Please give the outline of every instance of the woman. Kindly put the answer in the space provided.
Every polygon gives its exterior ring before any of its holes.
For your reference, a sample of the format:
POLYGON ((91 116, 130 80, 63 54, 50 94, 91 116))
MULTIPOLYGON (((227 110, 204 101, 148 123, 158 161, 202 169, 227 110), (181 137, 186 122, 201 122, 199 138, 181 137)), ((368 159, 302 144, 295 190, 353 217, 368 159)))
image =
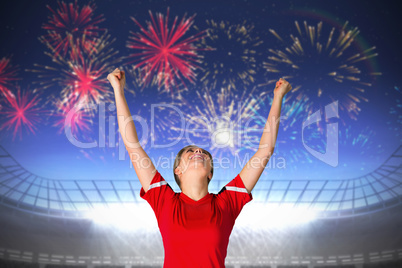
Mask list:
POLYGON ((290 84, 281 78, 276 84, 272 106, 260 141, 259 148, 238 175, 231 181, 217 194, 208 193, 208 186, 213 174, 213 163, 211 154, 203 149, 193 145, 187 146, 180 151, 176 157, 173 170, 176 181, 182 192, 176 194, 156 169, 147 154, 140 145, 135 127, 124 95, 125 73, 117 68, 107 76, 114 90, 116 102, 119 129, 139 180, 142 186, 140 196, 150 204, 155 213, 163 240, 165 252, 164 267, 224 267, 229 237, 236 219, 245 204, 252 200, 251 192, 261 175, 273 152, 278 131, 279 119, 283 97, 291 90, 290 84))

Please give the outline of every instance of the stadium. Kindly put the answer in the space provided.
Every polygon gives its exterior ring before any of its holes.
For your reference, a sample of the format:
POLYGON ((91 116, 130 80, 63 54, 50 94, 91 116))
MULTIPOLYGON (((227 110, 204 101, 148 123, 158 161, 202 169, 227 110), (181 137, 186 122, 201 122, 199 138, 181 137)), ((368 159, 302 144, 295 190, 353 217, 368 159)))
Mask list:
POLYGON ((396 1, 323 1, 233 0, 229 1, 103 0, 22 0, 3 2, 0 11, 0 191, 0 268, 151 268, 170 267, 167 260, 187 261, 187 266, 205 267, 201 260, 213 263, 211 255, 219 259, 220 267, 243 268, 402 268, 402 99, 400 67, 402 34, 396 23, 400 18, 400 8, 396 1), (139 145, 151 161, 163 178, 149 185, 148 191, 172 188, 178 200, 186 194, 176 176, 175 156, 185 146, 196 145, 200 153, 187 151, 187 160, 207 162, 204 154, 213 160, 213 173, 192 172, 182 175, 215 201, 204 203, 203 214, 197 203, 190 210, 163 210, 168 221, 177 216, 196 215, 197 223, 175 225, 184 229, 162 228, 153 204, 140 195, 144 185, 137 164, 128 149, 129 142, 139 145), (253 169, 244 177, 237 176, 257 153, 260 160, 269 156, 268 164, 253 169), (172 250, 167 255, 166 232, 172 244, 184 251, 172 250), (269 131, 272 117, 279 126, 276 136, 269 131), (130 131, 122 131, 122 116, 130 131), (223 214, 226 221, 215 224, 223 214), (261 150, 261 145, 268 145, 269 150, 261 150), (182 230, 198 235, 197 239, 182 230), (171 257, 180 252, 180 258, 171 257))
MULTIPOLYGON (((328 208, 302 224, 268 228, 247 228, 247 224, 235 229, 230 241, 236 241, 236 245, 229 246, 226 262, 228 267, 400 267, 402 263, 402 251, 401 228, 402 224, 401 203, 402 147, 400 147, 380 166, 370 173, 358 178, 340 181, 304 181, 304 187, 299 187, 300 182, 287 181, 288 187, 282 190, 283 200, 277 204, 283 208, 290 207, 297 208, 300 204, 313 208, 318 203, 328 208), (287 202, 287 196, 293 191, 301 191, 299 202, 287 202), (324 202, 319 196, 326 191, 334 191, 333 198, 324 202), (316 196, 309 196, 310 202, 305 201, 304 194, 316 190, 316 196), (238 245, 247 245, 246 249, 238 245)), ((163 267, 163 251, 162 242, 156 226, 146 222, 134 229, 117 227, 112 220, 109 225, 96 225, 96 218, 87 216, 84 207, 100 208, 105 207, 114 207, 120 203, 146 203, 138 200, 139 189, 134 187, 120 187, 124 183, 130 186, 130 181, 60 181, 39 177, 24 168, 2 148, 1 161, 1 250, 2 263, 20 262, 22 267, 77 267, 163 267), (77 190, 84 199, 79 200, 75 199, 77 190), (94 198, 94 192, 100 197, 98 202, 94 198), (117 195, 118 201, 111 197, 117 195)), ((122 216, 113 212, 105 217, 118 217, 117 222, 131 219, 123 216, 130 210, 125 210, 122 216)), ((137 205, 133 213, 145 212, 137 205)), ((264 198, 260 198, 257 205, 264 204, 264 198)), ((268 188, 265 193, 267 198, 271 195, 268 188)))

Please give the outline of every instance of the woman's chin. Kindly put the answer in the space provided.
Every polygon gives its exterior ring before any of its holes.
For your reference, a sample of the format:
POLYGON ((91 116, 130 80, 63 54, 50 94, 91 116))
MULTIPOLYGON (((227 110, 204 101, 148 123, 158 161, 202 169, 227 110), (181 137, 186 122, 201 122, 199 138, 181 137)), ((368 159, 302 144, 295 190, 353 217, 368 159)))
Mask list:
POLYGON ((189 168, 196 169, 207 169, 207 167, 205 161, 201 159, 197 160, 192 160, 189 165, 189 168))

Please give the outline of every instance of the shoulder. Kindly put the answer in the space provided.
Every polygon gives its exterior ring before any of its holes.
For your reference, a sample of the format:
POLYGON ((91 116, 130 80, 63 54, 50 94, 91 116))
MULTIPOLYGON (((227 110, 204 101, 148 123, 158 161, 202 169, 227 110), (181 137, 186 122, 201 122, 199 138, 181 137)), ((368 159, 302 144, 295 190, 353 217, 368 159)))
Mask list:
POLYGON ((147 191, 145 192, 143 188, 141 188, 140 195, 143 198, 149 195, 154 194, 166 193, 171 195, 175 193, 172 188, 169 184, 157 170, 153 178, 147 191))
POLYGON ((225 193, 241 193, 249 195, 251 195, 252 194, 248 192, 239 174, 238 175, 223 187, 218 194, 219 195, 225 193))
POLYGON ((152 180, 148 189, 148 191, 152 189, 153 188, 161 187, 165 185, 170 186, 167 182, 157 170, 152 180))

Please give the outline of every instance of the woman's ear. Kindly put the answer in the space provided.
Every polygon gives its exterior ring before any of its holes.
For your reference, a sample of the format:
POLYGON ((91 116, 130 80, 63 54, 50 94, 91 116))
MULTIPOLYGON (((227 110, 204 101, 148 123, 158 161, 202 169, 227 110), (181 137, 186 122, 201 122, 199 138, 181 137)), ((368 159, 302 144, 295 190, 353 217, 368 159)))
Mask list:
POLYGON ((210 174, 208 176, 209 182, 211 180, 213 175, 211 171, 210 174))
POLYGON ((174 171, 175 174, 178 175, 182 174, 181 168, 180 167, 176 167, 176 169, 174 171))

